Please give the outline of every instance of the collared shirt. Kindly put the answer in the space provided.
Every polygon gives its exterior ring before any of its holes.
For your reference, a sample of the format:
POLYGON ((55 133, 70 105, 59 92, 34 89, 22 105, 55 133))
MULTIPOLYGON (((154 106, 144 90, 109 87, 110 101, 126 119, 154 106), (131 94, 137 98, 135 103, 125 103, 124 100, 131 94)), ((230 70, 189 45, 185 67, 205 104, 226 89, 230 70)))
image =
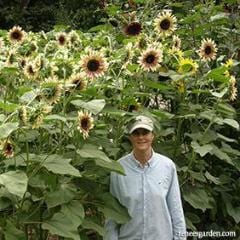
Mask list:
POLYGON ((117 225, 113 220, 109 219, 107 220, 105 225, 106 233, 105 240, 183 240, 187 238, 184 235, 186 231, 185 221, 183 211, 177 174, 175 164, 168 158, 153 151, 151 159, 143 166, 137 161, 132 153, 129 154, 120 159, 119 162, 123 167, 126 175, 122 175, 112 172, 110 178, 110 191, 128 210, 131 220, 125 224, 121 225, 117 225))

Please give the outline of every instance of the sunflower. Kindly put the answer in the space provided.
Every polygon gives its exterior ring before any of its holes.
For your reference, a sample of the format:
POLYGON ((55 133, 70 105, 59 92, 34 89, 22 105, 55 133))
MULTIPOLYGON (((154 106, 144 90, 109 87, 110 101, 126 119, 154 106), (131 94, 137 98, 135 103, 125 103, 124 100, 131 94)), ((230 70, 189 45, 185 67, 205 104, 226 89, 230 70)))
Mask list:
POLYGON ((231 58, 229 59, 228 59, 224 65, 227 69, 228 67, 228 69, 233 67, 233 59, 231 58))
POLYGON ((141 55, 138 60, 138 62, 143 70, 150 71, 156 71, 157 69, 160 65, 159 63, 162 61, 162 50, 157 49, 153 48, 148 48, 147 50, 143 51, 141 55))
POLYGON ((182 74, 188 73, 195 74, 198 68, 198 64, 192 59, 188 58, 180 58, 178 72, 182 74))
POLYGON ((235 101, 237 99, 238 91, 236 85, 236 78, 233 76, 231 76, 229 82, 230 97, 230 101, 235 101))
POLYGON ((80 65, 84 71, 85 75, 93 79, 94 78, 103 76, 105 72, 106 72, 108 68, 108 64, 102 53, 99 53, 94 51, 90 51, 89 55, 84 55, 81 60, 80 65))
POLYGON ((136 36, 140 34, 142 30, 142 27, 140 23, 135 21, 136 22, 132 22, 124 27, 124 33, 128 36, 136 36))
POLYGON ((201 41, 201 46, 199 50, 197 51, 200 57, 203 61, 210 61, 215 59, 216 57, 217 52, 218 50, 214 41, 208 38, 201 41))
POLYGON ((165 10, 154 20, 155 30, 161 35, 165 37, 170 35, 176 30, 177 26, 176 21, 177 23, 177 21, 176 17, 172 14, 170 10, 165 10))
POLYGON ((11 50, 7 53, 6 64, 8 66, 12 66, 16 61, 17 60, 16 55, 16 51, 15 50, 11 50))
POLYGON ((92 115, 92 114, 86 111, 79 111, 78 114, 78 125, 77 129, 83 134, 83 138, 85 139, 88 138, 89 134, 89 132, 94 126, 93 121, 94 121, 91 115, 92 115))
POLYGON ((172 46, 172 50, 180 50, 181 46, 181 39, 176 35, 174 35, 172 40, 173 42, 172 46))
POLYGON ((24 69, 24 73, 28 79, 35 79, 38 75, 39 72, 38 69, 34 63, 35 62, 30 61, 26 63, 25 64, 24 69))
POLYGON ((69 38, 68 36, 70 44, 75 45, 79 43, 80 43, 80 39, 79 36, 76 31, 72 30, 69 34, 69 38))
POLYGON ((0 38, 0 52, 2 52, 4 48, 4 42, 2 38, 0 38))
POLYGON ((62 86, 55 77, 48 77, 41 85, 41 95, 44 100, 49 104, 53 104, 58 102, 60 99, 62 91, 62 86))
POLYGON ((4 141, 3 141, 1 145, 2 153, 6 158, 10 158, 14 156, 14 146, 10 140, 6 140, 4 141))
POLYGON ((61 32, 56 35, 56 39, 59 45, 59 46, 63 47, 64 45, 65 47, 68 41, 68 37, 66 33, 65 32, 61 32))
POLYGON ((23 42, 25 37, 25 33, 22 29, 22 28, 18 26, 15 26, 11 29, 10 30, 8 34, 9 41, 13 43, 21 43, 23 42))
POLYGON ((21 106, 23 107, 20 107, 18 111, 18 115, 20 122, 22 125, 26 125, 27 123, 27 111, 25 106, 21 106))
POLYGON ((84 79, 83 74, 75 74, 77 75, 73 75, 68 79, 68 83, 71 84, 71 88, 77 90, 81 91, 85 88, 86 84, 86 81, 84 79))
POLYGON ((36 129, 40 127, 43 122, 44 115, 39 111, 35 111, 30 115, 29 120, 30 124, 32 124, 32 129, 36 129))

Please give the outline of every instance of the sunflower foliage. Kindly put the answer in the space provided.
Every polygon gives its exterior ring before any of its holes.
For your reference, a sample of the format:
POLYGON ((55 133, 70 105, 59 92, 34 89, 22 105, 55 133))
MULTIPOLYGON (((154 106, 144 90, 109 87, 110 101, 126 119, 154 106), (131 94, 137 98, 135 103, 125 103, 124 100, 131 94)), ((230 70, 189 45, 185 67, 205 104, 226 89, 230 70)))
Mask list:
POLYGON ((57 26, 50 32, 25 32, 19 25, 0 33, 0 110, 0 154, 0 233, 1 239, 27 239, 30 235, 35 239, 48 239, 52 234, 67 239, 91 239, 92 232, 101 237, 104 233, 103 224, 106 217, 114 218, 120 224, 130 220, 127 211, 108 192, 108 175, 111 170, 124 175, 123 170, 116 160, 131 149, 126 136, 126 124, 139 113, 152 117, 156 127, 154 150, 171 157, 177 165, 180 182, 187 225, 189 230, 239 230, 240 215, 239 196, 240 185, 239 178, 240 163, 239 138, 239 122, 236 110, 239 102, 238 82, 239 56, 235 53, 240 50, 232 39, 237 38, 239 31, 231 26, 233 17, 235 26, 239 26, 238 18, 225 12, 222 5, 217 7, 210 3, 197 5, 186 15, 186 6, 182 3, 166 6, 160 3, 144 6, 143 1, 137 1, 133 6, 107 5, 106 10, 109 16, 105 24, 94 27, 85 33, 57 26))

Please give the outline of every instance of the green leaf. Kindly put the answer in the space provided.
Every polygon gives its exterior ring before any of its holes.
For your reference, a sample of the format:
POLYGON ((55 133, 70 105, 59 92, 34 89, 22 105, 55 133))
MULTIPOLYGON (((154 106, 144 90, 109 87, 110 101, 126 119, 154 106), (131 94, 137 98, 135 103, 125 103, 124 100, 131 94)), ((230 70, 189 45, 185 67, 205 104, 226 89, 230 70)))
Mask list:
POLYGON ((51 120, 49 121, 54 120, 59 120, 60 121, 65 122, 68 120, 64 117, 56 114, 51 114, 53 115, 49 115, 44 118, 46 120, 51 120))
POLYGON ((96 159, 95 162, 97 166, 100 166, 109 170, 117 172, 121 174, 125 174, 124 169, 119 163, 115 161, 107 162, 103 160, 99 159, 96 159))
POLYGON ((79 171, 70 164, 71 159, 67 159, 62 157, 61 155, 53 154, 54 155, 50 155, 44 160, 42 165, 50 171, 57 174, 62 174, 71 175, 77 177, 81 177, 79 171))
POLYGON ((105 233, 105 231, 103 227, 96 223, 91 219, 89 218, 85 218, 83 221, 83 222, 81 226, 86 229, 89 229, 97 231, 102 237, 105 233))
POLYGON ((210 90, 210 92, 214 97, 221 98, 227 93, 228 89, 229 88, 225 88, 219 93, 220 92, 216 92, 212 90, 210 90))
POLYGON ((24 93, 19 99, 20 102, 23 103, 31 103, 38 95, 37 91, 31 91, 24 93))
POLYGON ((144 80, 144 85, 149 87, 161 90, 168 90, 172 88, 168 85, 167 85, 153 81, 154 80, 144 80))
POLYGON ((189 187, 184 191, 183 192, 183 198, 192 206, 196 209, 200 209, 203 211, 207 210, 205 209, 209 209, 213 208, 213 207, 210 202, 211 200, 207 193, 204 189, 202 189, 191 187, 189 189, 189 187))
POLYGON ((0 184, 4 186, 10 193, 17 196, 21 198, 23 198, 24 195, 27 189, 28 180, 27 175, 23 172, 18 170, 16 171, 11 171, 4 173, 0 175, 0 184))
POLYGON ((50 233, 54 234, 75 240, 80 240, 80 237, 78 232, 78 228, 81 224, 83 220, 84 216, 84 209, 82 205, 79 201, 72 201, 71 203, 65 204, 62 207, 61 211, 57 213, 55 213, 51 219, 46 221, 42 224, 42 228, 50 231, 50 233))
POLYGON ((236 120, 232 119, 229 119, 225 118, 227 119, 223 119, 223 123, 224 123, 238 130, 239 130, 239 124, 236 120))
POLYGON ((97 113, 101 112, 104 107, 106 103, 104 99, 95 99, 88 102, 85 102, 81 100, 75 100, 71 101, 72 104, 78 107, 84 108, 84 109, 88 110, 94 114, 99 114, 97 113))
POLYGON ((219 13, 215 15, 210 17, 210 22, 211 22, 221 19, 228 19, 228 15, 226 13, 222 12, 223 13, 219 13))
POLYGON ((103 160, 110 163, 112 162, 105 153, 100 150, 97 149, 96 146, 88 144, 85 144, 82 149, 77 150, 77 152, 80 156, 84 158, 99 159, 103 160))
POLYGON ((211 181, 212 182, 217 185, 221 184, 220 180, 219 179, 219 178, 212 176, 207 170, 205 174, 205 175, 207 179, 211 181))
POLYGON ((9 137, 10 134, 14 131, 18 129, 18 124, 17 122, 11 123, 10 122, 8 123, 2 124, 0 127, 0 139, 3 139, 9 137))
POLYGON ((191 177, 192 177, 197 180, 201 182, 206 182, 206 180, 202 172, 196 172, 189 170, 188 172, 190 173, 191 177))
POLYGON ((99 210, 103 212, 106 218, 112 219, 116 221, 117 223, 122 224, 123 224, 129 221, 130 219, 130 217, 126 208, 120 205, 120 204, 110 193, 106 193, 99 196, 104 203, 104 206, 99 206, 99 210))
POLYGON ((223 160, 229 164, 232 165, 234 165, 231 158, 230 158, 228 154, 224 152, 215 145, 212 144, 213 148, 211 151, 211 155, 212 154, 219 158, 219 159, 223 160))
POLYGON ((68 184, 62 183, 59 189, 55 190, 52 192, 46 194, 46 202, 48 206, 48 208, 52 208, 56 206, 61 205, 70 201, 74 198, 76 193, 75 189, 71 188, 68 184))
POLYGON ((200 154, 201 157, 205 156, 207 153, 211 152, 212 148, 213 149, 212 145, 208 144, 201 146, 195 141, 193 141, 192 140, 191 145, 196 153, 200 154))
POLYGON ((16 227, 13 223, 8 220, 7 219, 7 223, 6 226, 4 230, 4 234, 5 240, 26 240, 24 232, 16 228, 16 227))
POLYGON ((0 101, 0 109, 2 109, 6 112, 9 112, 10 113, 14 111, 18 108, 18 105, 13 103, 6 102, 0 101))
POLYGON ((229 77, 226 76, 225 73, 227 69, 225 66, 223 66, 213 69, 207 73, 207 78, 210 79, 211 79, 217 82, 227 83, 229 81, 229 77))

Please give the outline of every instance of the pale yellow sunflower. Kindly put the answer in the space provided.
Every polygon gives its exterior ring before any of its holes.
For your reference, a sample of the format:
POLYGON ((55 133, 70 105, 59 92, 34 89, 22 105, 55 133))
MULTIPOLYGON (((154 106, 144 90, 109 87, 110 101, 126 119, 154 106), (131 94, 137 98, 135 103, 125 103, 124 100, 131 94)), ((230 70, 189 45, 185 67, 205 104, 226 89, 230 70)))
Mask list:
POLYGON ((68 36, 69 42, 71 45, 78 45, 76 44, 80 43, 80 38, 76 31, 72 30, 72 32, 71 30, 68 36))
POLYGON ((4 140, 1 144, 2 156, 3 154, 6 158, 10 158, 14 156, 14 147, 13 143, 9 140, 4 140))
POLYGON ((201 46, 199 50, 197 51, 200 57, 203 61, 210 61, 216 59, 217 52, 218 50, 215 43, 212 39, 206 38, 208 39, 203 39, 201 42, 201 46))
POLYGON ((15 43, 21 43, 23 42, 25 37, 25 33, 22 29, 22 28, 18 26, 14 26, 13 28, 9 30, 8 34, 8 38, 10 42, 15 43))
POLYGON ((233 63, 234 63, 232 58, 231 58, 229 59, 228 59, 224 65, 226 68, 232 68, 233 67, 233 63))
POLYGON ((94 78, 100 77, 104 75, 108 68, 108 64, 105 58, 102 53, 93 51, 89 51, 91 52, 87 55, 84 55, 82 58, 80 62, 80 65, 84 72, 86 76, 93 79, 94 78))
POLYGON ((78 114, 78 125, 77 129, 83 134, 83 138, 85 139, 88 138, 89 134, 89 132, 94 126, 93 121, 94 123, 94 120, 91 113, 90 113, 86 111, 79 111, 78 114))
POLYGON ((58 45, 62 47, 67 45, 68 41, 68 35, 64 32, 59 32, 61 33, 57 33, 56 38, 58 45))
POLYGON ((191 74, 195 74, 197 72, 198 66, 198 65, 193 59, 189 58, 180 58, 178 72, 182 74, 191 73, 191 74))
POLYGON ((230 78, 229 83, 230 99, 230 101, 234 101, 236 100, 238 95, 238 91, 236 86, 237 82, 235 77, 232 75, 230 78))
POLYGON ((164 10, 163 12, 159 14, 159 15, 154 21, 155 29, 161 36, 166 37, 171 35, 177 28, 177 20, 175 16, 174 16, 170 10, 164 10))
POLYGON ((25 63, 24 69, 23 71, 25 75, 28 79, 36 79, 39 73, 39 70, 35 63, 32 61, 28 61, 30 62, 25 63))
POLYGON ((0 38, 0 52, 2 52, 3 51, 5 46, 4 42, 2 38, 0 38))
POLYGON ((83 91, 81 90, 85 89, 86 85, 86 82, 84 78, 83 74, 79 73, 80 74, 75 74, 70 77, 67 82, 68 83, 71 85, 70 88, 71 89, 77 90, 79 91, 83 91))
POLYGON ((52 104, 57 103, 60 99, 62 92, 62 84, 60 83, 59 82, 56 77, 48 77, 41 85, 41 96, 48 104, 52 104))
POLYGON ((162 62, 162 56, 163 58, 162 50, 153 48, 149 48, 142 52, 142 53, 138 60, 138 64, 139 63, 141 68, 146 71, 155 71, 159 68, 160 64, 158 63, 162 62))

